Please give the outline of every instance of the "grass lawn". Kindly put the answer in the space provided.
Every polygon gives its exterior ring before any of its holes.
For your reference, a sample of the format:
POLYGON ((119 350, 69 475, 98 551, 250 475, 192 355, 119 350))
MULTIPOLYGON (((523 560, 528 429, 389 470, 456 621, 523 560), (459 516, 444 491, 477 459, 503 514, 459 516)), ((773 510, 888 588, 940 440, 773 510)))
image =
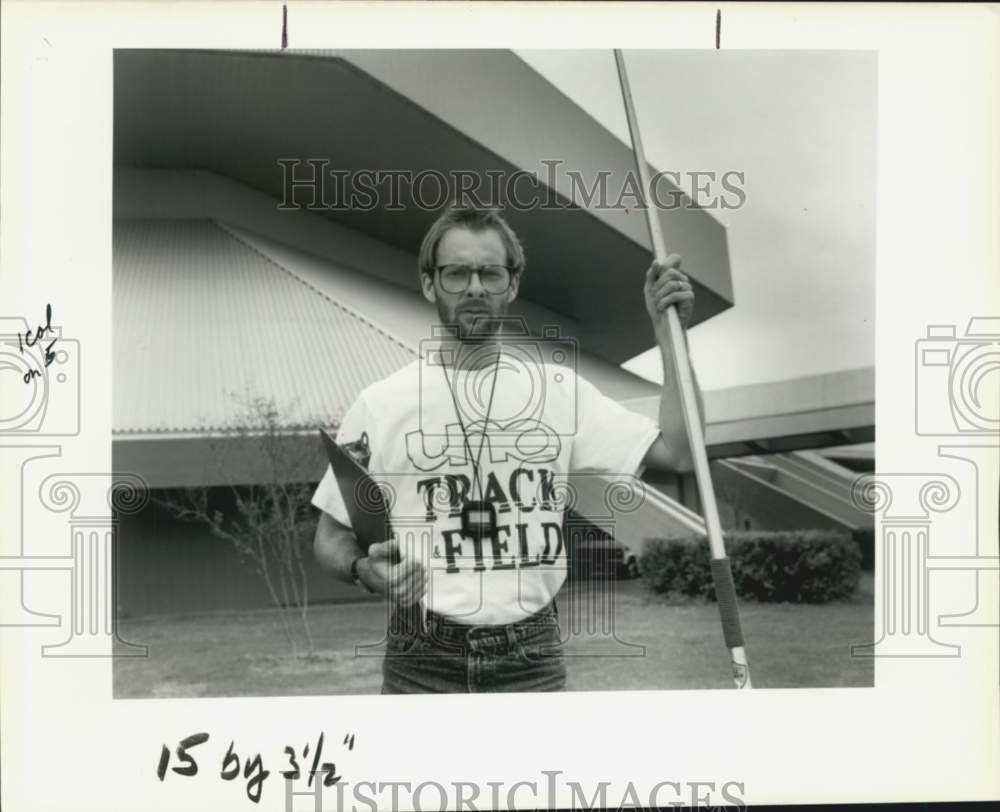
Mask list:
MULTIPOLYGON (((309 609, 316 651, 312 658, 293 659, 274 610, 122 619, 117 630, 124 640, 149 646, 148 657, 114 659, 114 696, 118 698, 302 695, 378 693, 381 685, 381 646, 372 647, 369 656, 355 656, 355 646, 382 640, 386 612, 381 604, 365 602, 315 606, 309 609)), ((566 649, 569 690, 730 688, 732 684, 716 603, 668 602, 647 592, 639 581, 617 581, 614 616, 615 639, 606 635, 571 634, 566 649)), ((763 688, 873 686, 873 661, 851 657, 849 646, 873 640, 873 590, 871 573, 865 573, 859 591, 851 601, 824 605, 741 604, 741 613, 754 687, 763 688)), ((575 595, 572 584, 559 593, 564 638, 570 626, 575 595)))

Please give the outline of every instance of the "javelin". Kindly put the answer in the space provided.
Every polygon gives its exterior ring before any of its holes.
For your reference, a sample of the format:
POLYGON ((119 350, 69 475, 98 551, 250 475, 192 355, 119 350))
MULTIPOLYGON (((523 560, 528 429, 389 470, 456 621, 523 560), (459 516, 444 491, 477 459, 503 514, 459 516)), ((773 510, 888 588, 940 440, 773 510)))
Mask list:
MULTIPOLYGON (((668 329, 673 351, 674 368, 679 385, 685 422, 700 496, 705 510, 704 517, 711 553, 711 570, 721 617, 725 643, 730 651, 734 682, 737 689, 750 689, 751 684, 731 566, 726 553, 695 394, 694 383, 689 363, 684 333, 674 304, 667 308, 668 329)), ((667 253, 658 217, 646 199, 650 178, 623 56, 621 50, 614 49, 615 56, 635 159, 640 180, 640 199, 644 207, 655 259, 664 263, 667 253)))

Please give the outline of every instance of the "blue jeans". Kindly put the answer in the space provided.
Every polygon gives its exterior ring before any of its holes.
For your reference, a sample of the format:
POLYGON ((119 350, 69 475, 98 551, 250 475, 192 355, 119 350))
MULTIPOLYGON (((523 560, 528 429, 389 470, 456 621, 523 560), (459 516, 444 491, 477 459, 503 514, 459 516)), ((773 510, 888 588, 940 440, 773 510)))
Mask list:
POLYGON ((433 693, 530 692, 565 690, 566 672, 562 655, 557 610, 553 602, 534 615, 512 624, 496 626, 473 626, 452 622, 432 612, 428 613, 426 631, 421 622, 419 604, 407 608, 395 607, 390 621, 383 667, 383 694, 433 693))

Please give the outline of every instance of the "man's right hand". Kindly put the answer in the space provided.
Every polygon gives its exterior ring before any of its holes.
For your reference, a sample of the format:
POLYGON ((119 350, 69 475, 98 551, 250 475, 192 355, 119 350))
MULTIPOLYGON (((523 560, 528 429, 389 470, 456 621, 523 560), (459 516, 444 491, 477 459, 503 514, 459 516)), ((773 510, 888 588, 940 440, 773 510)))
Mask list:
POLYGON ((429 575, 421 561, 410 558, 400 560, 399 546, 395 538, 384 542, 372 544, 369 548, 367 559, 362 559, 358 565, 359 575, 367 586, 380 594, 388 594, 392 600, 406 606, 416 603, 426 592, 429 575))

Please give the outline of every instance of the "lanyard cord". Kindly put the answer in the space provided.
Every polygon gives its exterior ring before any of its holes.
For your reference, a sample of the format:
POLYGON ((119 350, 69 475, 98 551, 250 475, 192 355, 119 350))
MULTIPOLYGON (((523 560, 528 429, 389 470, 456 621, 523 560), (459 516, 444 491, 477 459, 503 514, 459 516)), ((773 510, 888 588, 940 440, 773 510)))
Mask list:
POLYGON ((484 497, 484 489, 480 476, 480 462, 490 418, 499 370, 500 351, 498 352, 485 421, 481 440, 477 455, 473 457, 467 431, 462 420, 456 397, 444 364, 441 367, 444 374, 453 405, 463 436, 463 441, 470 460, 473 466, 474 484, 479 489, 480 499, 484 497))

